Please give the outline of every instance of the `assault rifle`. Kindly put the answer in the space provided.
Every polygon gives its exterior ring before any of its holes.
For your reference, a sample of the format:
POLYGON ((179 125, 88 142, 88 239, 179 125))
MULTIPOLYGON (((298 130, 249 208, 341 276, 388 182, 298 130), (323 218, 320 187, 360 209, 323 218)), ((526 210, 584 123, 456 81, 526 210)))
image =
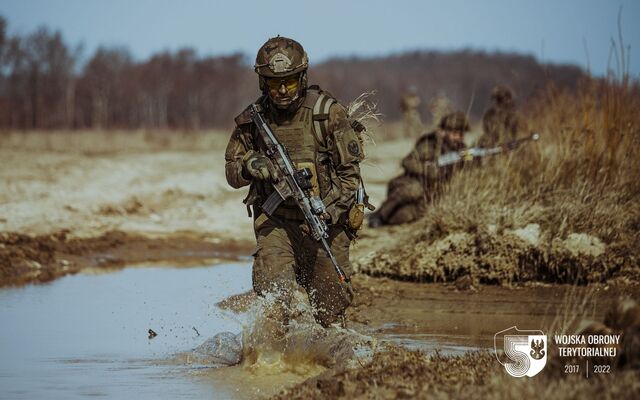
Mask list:
POLYGON ((273 186, 275 190, 266 200, 261 207, 266 214, 271 216, 282 202, 289 198, 293 198, 302 212, 313 237, 317 241, 319 241, 330 259, 338 275, 340 282, 343 283, 347 281, 347 277, 340 267, 327 242, 328 235, 328 226, 322 217, 326 212, 326 208, 320 198, 312 193, 312 185, 311 181, 312 173, 308 168, 297 170, 294 166, 285 147, 280 143, 261 114, 256 104, 251 104, 251 118, 267 148, 266 155, 272 162, 276 170, 277 179, 274 179, 273 186))
POLYGON ((469 161, 476 159, 498 154, 515 149, 525 142, 539 140, 540 136, 537 132, 530 135, 532 136, 514 140, 498 146, 490 148, 484 148, 476 147, 470 148, 460 151, 445 153, 438 158, 437 165, 439 167, 455 164, 462 161, 469 161))

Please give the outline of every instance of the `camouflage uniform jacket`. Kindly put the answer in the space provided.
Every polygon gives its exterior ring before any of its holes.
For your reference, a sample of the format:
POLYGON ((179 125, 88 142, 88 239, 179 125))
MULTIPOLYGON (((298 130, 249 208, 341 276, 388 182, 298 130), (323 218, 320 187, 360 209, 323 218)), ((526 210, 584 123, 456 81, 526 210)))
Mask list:
POLYGON ((440 168, 437 167, 437 161, 440 155, 450 152, 463 150, 465 146, 451 143, 445 140, 442 134, 438 131, 433 131, 420 137, 416 143, 413 150, 402 160, 402 166, 406 175, 420 179, 425 185, 430 186, 439 181, 446 181, 453 175, 454 165, 440 168))
POLYGON ((486 111, 483 117, 483 136, 478 140, 478 145, 482 147, 491 147, 503 144, 509 141, 515 140, 519 131, 526 129, 522 118, 513 107, 504 107, 494 106, 486 111))
MULTIPOLYGON (((330 97, 332 102, 326 114, 318 115, 312 111, 320 93, 328 95, 316 87, 310 87, 296 112, 285 121, 279 121, 277 112, 269 109, 268 101, 262 97, 257 101, 265 108, 264 116, 276 136, 287 149, 292 160, 297 167, 301 168, 299 161, 310 161, 315 169, 313 181, 325 205, 333 223, 342 223, 355 198, 355 193, 361 181, 359 163, 363 157, 362 143, 359 135, 352 127, 345 108, 330 97), (325 121, 326 131, 319 136, 315 133, 314 122, 322 117, 325 121), (292 134, 285 134, 287 127, 296 125, 301 128, 292 134)), ((265 152, 266 148, 246 110, 236 118, 236 125, 225 152, 225 170, 227 182, 236 189, 251 184, 245 204, 253 206, 255 212, 259 212, 261 205, 274 189, 270 182, 253 180, 245 169, 243 157, 250 150, 265 152)), ((278 209, 290 210, 291 218, 298 218, 302 215, 289 198, 278 209)))

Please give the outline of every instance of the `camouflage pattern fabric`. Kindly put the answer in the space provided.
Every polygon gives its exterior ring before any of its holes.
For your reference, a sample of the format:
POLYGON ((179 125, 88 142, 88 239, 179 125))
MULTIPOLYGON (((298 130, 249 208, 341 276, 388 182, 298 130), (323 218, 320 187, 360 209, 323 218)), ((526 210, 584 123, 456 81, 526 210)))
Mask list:
POLYGON ((404 137, 417 137, 423 129, 423 126, 420 114, 418 110, 421 102, 420 97, 413 93, 403 96, 401 103, 401 107, 403 114, 403 133, 404 137))
MULTIPOLYGON (((225 155, 225 170, 228 183, 235 188, 251 185, 245 203, 253 209, 257 247, 254 257, 253 272, 253 288, 261 297, 271 294, 277 298, 272 318, 286 322, 289 304, 293 290, 300 284, 307 292, 318 322, 325 326, 337 321, 351 302, 351 296, 345 294, 345 288, 341 285, 330 261, 318 245, 306 232, 302 214, 295 204, 290 200, 283 202, 271 218, 261 212, 261 205, 274 190, 271 182, 263 180, 252 180, 242 160, 248 151, 265 152, 266 148, 251 122, 241 115, 236 118, 237 125, 228 144, 225 155)), ((287 148, 292 161, 299 169, 301 165, 308 165, 315 170, 314 178, 318 185, 321 197, 327 208, 331 223, 330 246, 341 267, 348 276, 351 270, 349 262, 349 246, 351 242, 344 225, 360 182, 359 162, 363 153, 358 133, 353 130, 345 108, 338 103, 332 104, 326 117, 327 131, 323 142, 319 143, 314 128, 313 106, 321 90, 307 90, 299 108, 292 113, 270 107, 268 100, 259 100, 265 109, 264 116, 278 140, 287 148)))
POLYGON ((386 225, 393 225, 411 222, 416 220, 423 215, 427 205, 436 200, 442 191, 443 184, 449 181, 454 172, 455 166, 449 166, 438 169, 435 165, 440 154, 464 149, 464 145, 446 142, 441 131, 434 131, 420 137, 413 149, 402 161, 404 173, 390 181, 387 193, 387 198, 369 220, 371 226, 386 225))

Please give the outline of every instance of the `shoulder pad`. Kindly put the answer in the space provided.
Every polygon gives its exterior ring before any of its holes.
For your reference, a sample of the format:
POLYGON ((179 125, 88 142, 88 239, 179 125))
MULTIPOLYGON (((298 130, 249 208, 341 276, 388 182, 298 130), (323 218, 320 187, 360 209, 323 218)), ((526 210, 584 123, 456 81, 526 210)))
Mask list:
MULTIPOLYGON (((235 123, 239 126, 251 123, 252 122, 251 115, 251 105, 249 105, 237 116, 234 119, 235 123)), ((262 100, 263 102, 263 98, 261 95, 260 99, 259 97, 254 104, 258 104, 261 108, 262 100)))
POLYGON ((307 88, 304 101, 302 105, 302 107, 313 109, 315 103, 322 92, 318 87, 319 86, 315 85, 314 86, 307 88))
POLYGON ((334 98, 328 95, 324 92, 320 91, 313 97, 313 103, 311 103, 313 125, 314 127, 314 132, 318 143, 325 147, 326 144, 326 138, 329 134, 328 129, 330 110, 331 106, 337 102, 334 98))
POLYGON ((250 110, 250 106, 248 106, 244 111, 234 118, 235 123, 239 126, 247 124, 252 122, 251 117, 250 110))
POLYGON ((333 94, 326 90, 324 90, 318 85, 310 85, 307 90, 309 90, 317 92, 320 94, 323 94, 331 98, 334 98, 335 100, 335 96, 333 94))
POLYGON ((329 97, 337 100, 335 96, 330 92, 325 90, 322 90, 322 94, 323 93, 329 97))
POLYGON ((333 94, 328 91, 321 89, 319 85, 314 84, 308 87, 306 91, 306 98, 303 106, 311 108, 315 105, 316 101, 320 95, 324 95, 328 98, 334 99, 334 102, 337 102, 337 100, 333 94))
POLYGON ((315 100, 312 105, 313 113, 313 121, 321 121, 329 119, 330 108, 338 102, 329 92, 320 91, 316 97, 315 95, 315 100))

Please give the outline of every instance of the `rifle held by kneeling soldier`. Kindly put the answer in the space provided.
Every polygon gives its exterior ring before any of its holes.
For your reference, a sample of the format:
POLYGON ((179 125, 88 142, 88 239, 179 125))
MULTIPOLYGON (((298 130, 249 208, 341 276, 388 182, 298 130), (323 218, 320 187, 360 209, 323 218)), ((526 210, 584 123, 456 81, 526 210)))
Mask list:
POLYGON ((522 144, 526 142, 539 140, 540 136, 539 133, 533 133, 528 137, 514 140, 501 145, 489 148, 475 147, 469 148, 459 151, 445 153, 438 157, 437 164, 438 167, 443 167, 465 161, 471 161, 476 159, 480 159, 485 157, 499 154, 517 149, 522 144))

